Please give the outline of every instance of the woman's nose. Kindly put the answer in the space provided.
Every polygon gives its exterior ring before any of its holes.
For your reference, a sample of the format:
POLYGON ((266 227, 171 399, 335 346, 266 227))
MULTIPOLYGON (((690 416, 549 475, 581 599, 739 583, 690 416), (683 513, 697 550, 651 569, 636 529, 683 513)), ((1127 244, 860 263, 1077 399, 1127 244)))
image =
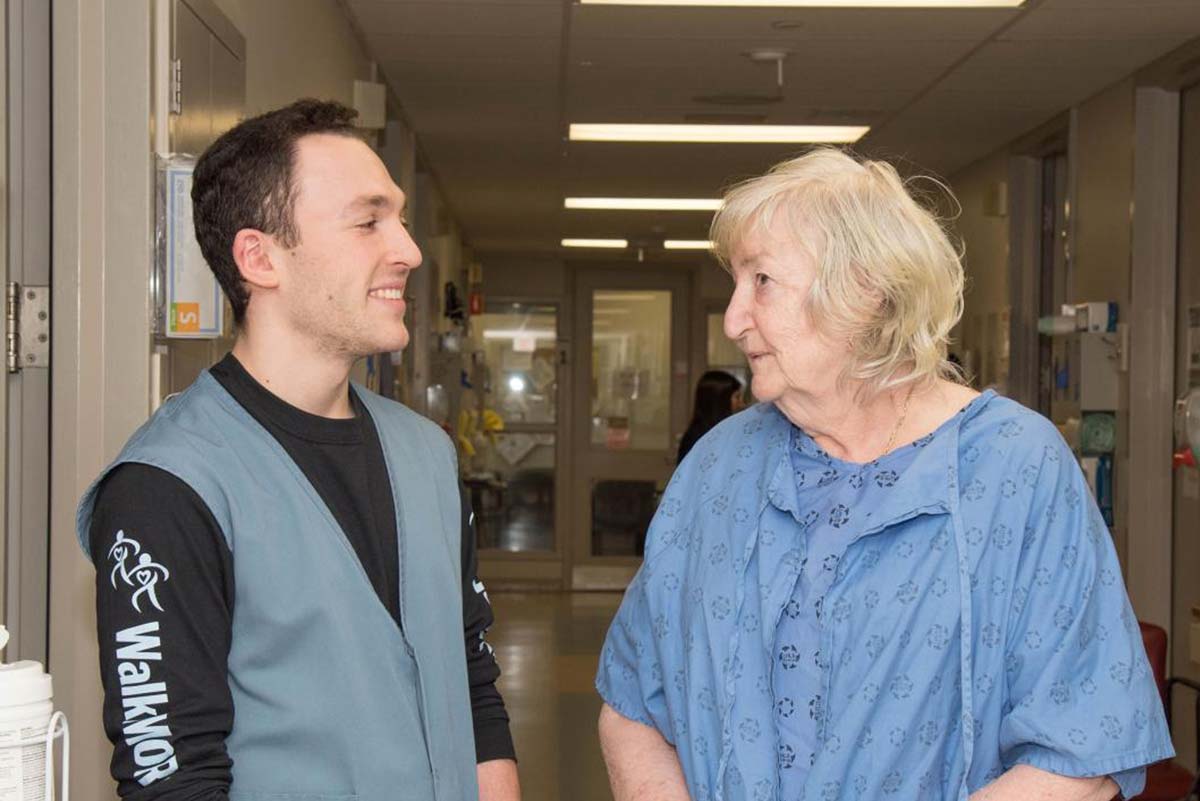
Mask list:
POLYGON ((751 316, 749 312, 749 299, 739 288, 735 287, 724 315, 723 326, 725 335, 732 341, 739 341, 751 327, 751 316))

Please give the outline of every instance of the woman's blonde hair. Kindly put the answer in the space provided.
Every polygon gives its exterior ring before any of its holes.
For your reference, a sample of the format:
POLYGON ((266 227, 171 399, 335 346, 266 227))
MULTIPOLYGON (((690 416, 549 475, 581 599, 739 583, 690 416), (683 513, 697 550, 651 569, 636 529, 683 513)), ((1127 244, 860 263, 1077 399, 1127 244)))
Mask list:
MULTIPOLYGON (((731 187, 713 221, 710 234, 716 256, 728 270, 733 249, 748 235, 764 233, 776 224, 817 263, 817 274, 805 303, 811 320, 827 337, 849 341, 852 356, 842 378, 858 382, 868 395, 906 385, 927 386, 939 378, 961 381, 960 373, 947 359, 950 332, 962 316, 964 277, 959 254, 935 213, 919 204, 893 166, 883 161, 859 160, 838 149, 823 147, 776 165, 766 174, 731 187)), ((933 179, 956 207, 951 190, 933 179)))

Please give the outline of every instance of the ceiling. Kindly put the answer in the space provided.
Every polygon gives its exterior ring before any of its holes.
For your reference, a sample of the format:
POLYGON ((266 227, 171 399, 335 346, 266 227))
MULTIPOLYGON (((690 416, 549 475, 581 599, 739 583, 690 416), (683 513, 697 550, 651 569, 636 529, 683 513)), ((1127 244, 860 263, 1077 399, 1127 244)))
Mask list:
POLYGON ((565 211, 564 196, 717 197, 728 183, 761 172, 797 149, 787 145, 621 144, 564 141, 569 122, 685 122, 694 114, 755 114, 748 122, 870 124, 873 130, 857 146, 947 176, 1200 34, 1200 0, 1028 0, 1022 8, 1005 10, 737 9, 577 5, 569 0, 344 0, 383 74, 400 99, 469 242, 479 252, 555 252, 562 237, 705 238, 708 213, 565 211), (696 96, 726 93, 768 95, 775 89, 775 66, 751 62, 744 53, 759 48, 787 49, 784 101, 742 107, 696 102, 696 96))

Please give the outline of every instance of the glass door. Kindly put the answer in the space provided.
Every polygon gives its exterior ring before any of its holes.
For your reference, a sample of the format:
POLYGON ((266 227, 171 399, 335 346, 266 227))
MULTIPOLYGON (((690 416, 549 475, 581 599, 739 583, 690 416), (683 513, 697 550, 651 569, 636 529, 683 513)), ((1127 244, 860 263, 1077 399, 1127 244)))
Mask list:
POLYGON ((690 275, 678 270, 585 269, 576 274, 573 385, 571 530, 572 538, 570 582, 573 589, 623 589, 641 563, 647 527, 674 467, 675 446, 687 422, 689 390, 688 319, 690 275))
POLYGON ((563 441, 559 434, 561 411, 560 372, 563 361, 559 335, 559 305, 548 301, 509 299, 488 302, 482 314, 473 315, 470 322, 470 350, 458 423, 459 444, 464 464, 464 484, 472 503, 483 577, 561 583, 561 551, 556 533, 561 508, 558 464, 563 441))

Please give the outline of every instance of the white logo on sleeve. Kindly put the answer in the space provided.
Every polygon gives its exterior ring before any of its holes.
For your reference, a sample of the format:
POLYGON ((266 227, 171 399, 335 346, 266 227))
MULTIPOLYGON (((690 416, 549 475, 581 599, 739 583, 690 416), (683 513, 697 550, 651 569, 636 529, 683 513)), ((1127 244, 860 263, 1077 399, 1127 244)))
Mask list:
POLYGON ((171 574, 166 567, 155 562, 149 553, 144 553, 139 542, 126 536, 122 530, 117 532, 116 539, 108 554, 115 563, 110 575, 112 586, 116 589, 118 578, 135 590, 130 601, 137 612, 141 613, 140 600, 143 595, 148 597, 152 605, 159 611, 163 611, 157 598, 155 589, 159 582, 166 582, 171 574))
POLYGON ((486 591, 485 585, 476 577, 473 581, 473 588, 476 594, 483 596, 484 600, 490 604, 490 599, 486 591))
POLYGON ((168 721, 169 695, 165 681, 155 681, 153 666, 163 661, 158 621, 153 620, 119 631, 116 635, 119 683, 123 715, 122 732, 127 744, 132 750, 135 778, 143 787, 174 774, 179 766, 168 721))

